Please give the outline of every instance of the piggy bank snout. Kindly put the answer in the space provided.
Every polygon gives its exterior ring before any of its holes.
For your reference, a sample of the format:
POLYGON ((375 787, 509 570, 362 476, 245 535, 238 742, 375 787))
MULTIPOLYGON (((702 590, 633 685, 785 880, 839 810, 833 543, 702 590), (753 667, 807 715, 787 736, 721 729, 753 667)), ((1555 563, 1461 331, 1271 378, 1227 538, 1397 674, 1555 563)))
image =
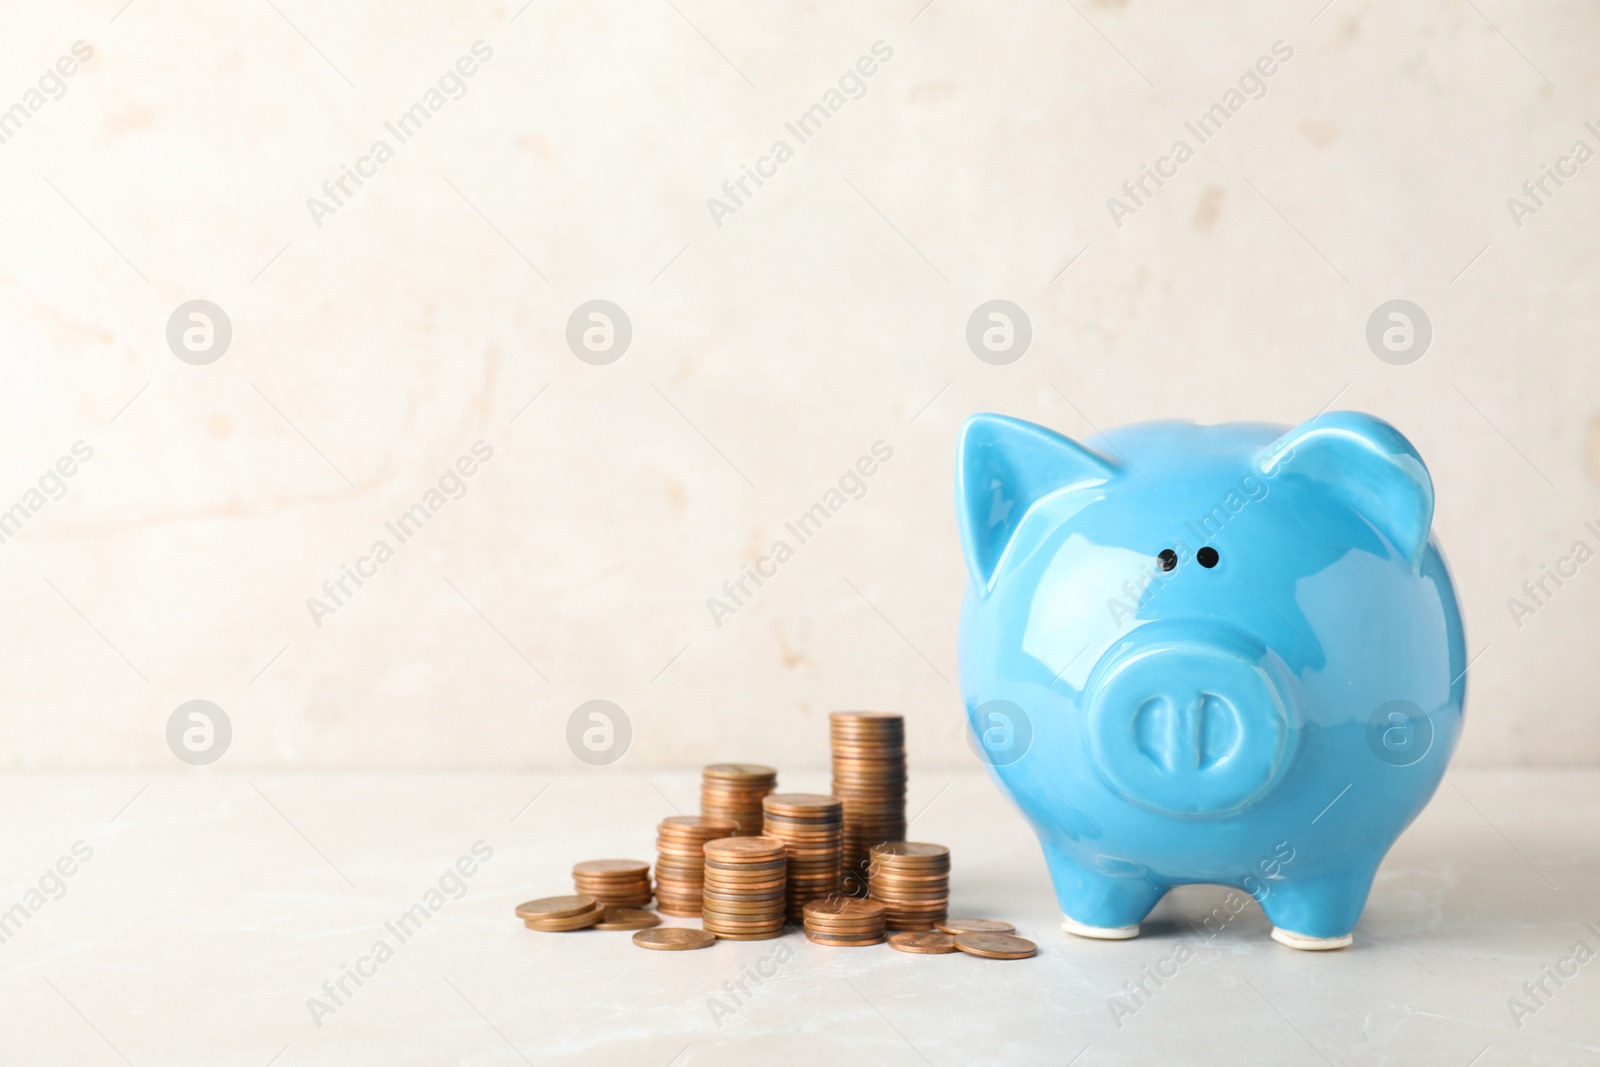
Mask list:
POLYGON ((1087 738, 1095 767, 1108 785, 1130 801, 1168 814, 1195 817, 1233 813, 1263 797, 1275 784, 1289 761, 1294 711, 1285 674, 1269 652, 1246 634, 1215 627, 1168 627, 1151 624, 1112 650, 1092 672, 1086 695, 1087 738))

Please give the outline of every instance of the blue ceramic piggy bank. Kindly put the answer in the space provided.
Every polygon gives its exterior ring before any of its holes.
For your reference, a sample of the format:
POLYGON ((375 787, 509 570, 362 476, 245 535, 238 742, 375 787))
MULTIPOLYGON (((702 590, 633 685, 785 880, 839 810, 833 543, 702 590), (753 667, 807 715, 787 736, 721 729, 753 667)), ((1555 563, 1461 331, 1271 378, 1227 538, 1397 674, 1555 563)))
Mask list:
POLYGON ((1433 795, 1459 737, 1466 671, 1462 626, 1451 579, 1431 536, 1432 481, 1418 453, 1393 426, 1364 414, 1333 411, 1292 429, 1262 424, 1147 423, 1081 444, 1040 426, 995 414, 973 415, 961 431, 957 476, 958 521, 969 577, 960 633, 960 681, 975 745, 1037 831, 1069 933, 1101 938, 1128 938, 1170 887, 1196 882, 1239 887, 1259 901, 1282 944, 1309 949, 1348 946, 1382 856, 1433 795))

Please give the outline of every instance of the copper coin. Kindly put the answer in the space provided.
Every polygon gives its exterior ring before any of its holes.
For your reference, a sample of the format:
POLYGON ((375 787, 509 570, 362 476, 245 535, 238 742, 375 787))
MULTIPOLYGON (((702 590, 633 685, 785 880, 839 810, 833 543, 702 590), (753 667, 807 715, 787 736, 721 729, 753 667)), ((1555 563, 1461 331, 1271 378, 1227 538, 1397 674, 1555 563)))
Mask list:
POLYGON ((846 898, 826 901, 816 901, 808 904, 806 910, 808 915, 814 914, 821 918, 864 918, 881 917, 884 912, 884 908, 881 903, 871 901, 846 898))
POLYGON ((701 886, 701 892, 737 899, 753 898, 760 897, 775 893, 781 895, 787 886, 786 880, 782 878, 757 882, 746 880, 723 880, 715 878, 707 878, 701 886))
POLYGON ((945 858, 949 857, 949 849, 941 845, 928 843, 899 841, 883 843, 873 850, 881 855, 890 857, 935 858, 933 857, 945 858))
POLYGON ((809 920, 804 920, 803 927, 806 933, 834 937, 851 937, 884 936, 885 926, 881 920, 875 923, 864 923, 849 925, 824 924, 809 920))
POLYGON ((756 933, 717 933, 717 938, 722 940, 737 941, 754 941, 775 939, 783 936, 783 932, 781 928, 771 931, 756 933))
POLYGON ((658 826, 659 832, 690 835, 713 833, 733 829, 733 822, 704 816, 680 816, 665 817, 658 826))
MULTIPOLYGON (((745 861, 734 855, 725 854, 720 857, 707 854, 703 859, 703 870, 723 870, 735 873, 741 873, 783 869, 786 865, 786 856, 780 856, 770 859, 759 859, 755 861, 745 861)), ((719 843, 739 841, 755 841, 755 837, 720 839, 719 843)))
POLYGON ((598 907, 574 916, 557 919, 523 919, 524 924, 528 929, 546 932, 566 932, 585 929, 594 925, 602 919, 606 909, 598 907))
POLYGON ((741 780, 775 778, 778 772, 773 768, 763 765, 735 763, 705 765, 702 772, 704 779, 725 780, 741 780))
POLYGON ((970 955, 994 959, 1021 959, 1035 956, 1038 946, 1032 941, 1006 933, 965 933, 955 936, 955 945, 961 951, 970 955))
POLYGON ((656 913, 641 909, 625 907, 606 907, 603 919, 594 928, 600 930, 638 930, 658 926, 662 920, 656 913))
POLYGON ((616 876, 631 875, 637 876, 648 873, 649 864, 641 861, 625 859, 603 859, 579 862, 573 866, 574 875, 616 876))
POLYGON ((949 918, 937 924, 939 930, 952 935, 967 933, 1014 933, 1016 928, 1013 924, 998 920, 971 918, 949 918))
POLYGON ((704 854, 709 866, 713 864, 736 867, 746 867, 759 864, 776 864, 785 858, 784 845, 778 839, 754 835, 718 839, 705 843, 704 854))
POLYGON ((716 941, 715 935, 703 930, 688 928, 654 928, 638 931, 633 936, 633 944, 643 948, 669 951, 690 950, 708 947, 716 941))
POLYGON ((702 927, 717 933, 763 931, 771 928, 780 927, 784 924, 785 918, 782 912, 739 914, 726 915, 705 909, 702 913, 702 927))
POLYGON ((566 895, 538 899, 522 903, 516 906, 516 914, 522 919, 549 920, 570 917, 585 913, 597 907, 598 903, 594 898, 584 895, 566 895))
POLYGON ((788 903, 780 897, 764 901, 728 901, 709 898, 702 901, 701 905, 703 912, 745 920, 750 920, 777 915, 784 912, 788 903))
POLYGON ((808 793, 770 793, 763 798, 762 805, 765 812, 782 815, 819 818, 836 816, 841 806, 838 798, 831 795, 808 793))
POLYGON ((937 931, 915 932, 897 932, 889 936, 888 941, 891 947, 900 951, 917 954, 942 954, 953 953, 957 951, 955 936, 937 931))

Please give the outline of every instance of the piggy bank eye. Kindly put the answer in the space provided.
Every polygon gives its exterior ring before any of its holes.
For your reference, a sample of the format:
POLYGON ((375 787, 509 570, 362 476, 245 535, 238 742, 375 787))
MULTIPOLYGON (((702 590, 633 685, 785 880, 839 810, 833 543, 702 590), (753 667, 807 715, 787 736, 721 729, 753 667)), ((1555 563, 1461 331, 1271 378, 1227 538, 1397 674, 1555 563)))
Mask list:
POLYGON ((1159 565, 1162 571, 1167 572, 1174 570, 1178 562, 1178 558, 1174 550, 1168 548, 1161 551, 1158 555, 1158 559, 1159 565))
POLYGON ((1209 569, 1215 567, 1219 561, 1219 554, 1214 548, 1207 546, 1199 549, 1196 555, 1197 561, 1204 567, 1209 569))

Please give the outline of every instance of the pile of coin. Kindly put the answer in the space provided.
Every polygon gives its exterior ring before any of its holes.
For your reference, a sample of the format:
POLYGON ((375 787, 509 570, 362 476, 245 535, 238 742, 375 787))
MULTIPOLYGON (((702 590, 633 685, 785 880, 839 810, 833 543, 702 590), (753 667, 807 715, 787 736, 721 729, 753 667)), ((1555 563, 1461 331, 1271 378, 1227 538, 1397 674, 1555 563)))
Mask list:
POLYGON ((705 868, 702 900, 703 928, 720 938, 730 940, 763 940, 780 936, 785 922, 785 890, 787 863, 784 843, 772 838, 756 837, 728 837, 706 842, 704 846, 705 868))
POLYGON ((942 845, 911 842, 888 842, 872 847, 869 869, 870 897, 886 905, 886 928, 897 931, 932 931, 948 916, 950 851, 942 845))
POLYGON ((655 890, 659 911, 663 914, 684 917, 699 917, 701 913, 704 872, 704 845, 706 841, 729 837, 736 829, 736 823, 702 816, 673 816, 662 820, 658 827, 655 890))
POLYGON ((805 905, 803 911, 804 931, 808 939, 815 943, 839 947, 857 947, 882 943, 885 939, 885 907, 877 902, 835 896, 825 900, 815 900, 805 905))
POLYGON ((838 798, 819 794, 773 793, 763 799, 763 834, 784 842, 787 859, 787 914, 789 921, 797 924, 803 921, 804 909, 808 902, 837 895, 840 881, 843 822, 842 805, 838 798))
POLYGON ((777 773, 773 768, 754 764, 727 763, 704 766, 701 791, 701 815, 719 821, 732 821, 737 827, 735 836, 756 836, 762 833, 762 798, 775 790, 777 773))
POLYGON ((582 861, 573 867, 573 879, 579 893, 592 898, 604 905, 639 908, 649 903, 652 897, 649 863, 641 861, 618 859, 582 861))
POLYGON ((844 848, 843 863, 847 873, 847 891, 856 892, 871 848, 880 842, 902 840, 906 834, 905 801, 907 774, 903 716, 889 713, 865 712, 836 712, 829 715, 832 758, 832 793, 842 801, 844 820, 844 848))

